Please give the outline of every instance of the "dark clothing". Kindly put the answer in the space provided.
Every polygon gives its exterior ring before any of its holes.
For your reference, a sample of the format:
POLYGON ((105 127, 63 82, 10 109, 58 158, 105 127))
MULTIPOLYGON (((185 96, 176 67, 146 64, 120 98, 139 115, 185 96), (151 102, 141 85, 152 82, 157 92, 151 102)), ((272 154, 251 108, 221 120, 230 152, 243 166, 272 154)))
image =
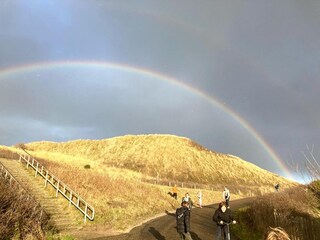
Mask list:
POLYGON ((190 232, 190 211, 187 206, 182 206, 182 207, 177 209, 176 211, 176 215, 177 231, 179 233, 185 233, 190 232))
POLYGON ((224 202, 226 202, 226 206, 229 207, 229 203, 230 197, 225 199, 227 200, 224 202))
POLYGON ((172 196, 173 197, 176 199, 177 199, 177 193, 173 193, 172 196))
POLYGON ((226 209, 225 213, 224 211, 223 213, 220 208, 216 210, 213 216, 213 221, 217 223, 217 225, 221 225, 220 222, 221 221, 226 222, 224 223, 229 223, 233 221, 234 220, 231 212, 230 209, 226 209))
POLYGON ((228 225, 217 225, 217 229, 216 236, 215 240, 220 240, 222 236, 224 238, 222 239, 229 240, 230 240, 228 236, 228 230, 229 232, 228 225))
POLYGON ((228 235, 229 230, 229 226, 225 224, 221 224, 220 221, 222 221, 225 223, 229 223, 233 221, 234 220, 231 212, 230 209, 226 209, 225 213, 224 211, 223 213, 220 208, 216 210, 213 216, 213 222, 214 220, 217 224, 216 240, 220 240, 221 236, 223 236, 223 239, 229 240, 229 233, 228 235))

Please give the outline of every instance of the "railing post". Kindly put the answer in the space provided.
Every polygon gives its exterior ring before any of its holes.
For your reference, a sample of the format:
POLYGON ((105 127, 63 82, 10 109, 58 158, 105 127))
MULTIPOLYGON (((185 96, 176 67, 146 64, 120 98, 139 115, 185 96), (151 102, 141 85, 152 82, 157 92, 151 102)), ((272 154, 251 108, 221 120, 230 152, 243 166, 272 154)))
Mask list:
POLYGON ((86 223, 87 213, 88 206, 86 202, 85 208, 84 219, 84 223, 86 223))
POLYGON ((27 169, 28 168, 30 161, 30 155, 28 155, 27 165, 27 169))
POLYGON ((46 172, 45 183, 45 187, 46 189, 48 178, 48 170, 46 172))
POLYGON ((69 203, 69 207, 71 205, 72 199, 72 191, 70 189, 70 194, 69 201, 70 199, 69 203))
POLYGON ((57 185, 56 197, 58 197, 59 189, 60 180, 58 180, 57 185))
POLYGON ((36 170, 35 177, 37 176, 38 170, 38 164, 40 163, 37 162, 36 170))

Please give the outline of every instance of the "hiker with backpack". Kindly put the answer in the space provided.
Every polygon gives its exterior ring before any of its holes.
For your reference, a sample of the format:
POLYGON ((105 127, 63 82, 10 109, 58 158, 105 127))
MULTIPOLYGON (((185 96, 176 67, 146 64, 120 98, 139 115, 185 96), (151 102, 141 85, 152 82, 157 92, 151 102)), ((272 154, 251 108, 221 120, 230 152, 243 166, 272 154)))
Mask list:
POLYGON ((224 187, 223 196, 223 201, 227 202, 226 203, 226 207, 229 208, 230 193, 229 189, 226 188, 228 187, 224 187))
POLYGON ((192 238, 190 232, 190 215, 189 204, 187 201, 183 201, 180 208, 176 209, 176 215, 177 231, 181 240, 192 240, 192 238))
POLYGON ((223 236, 223 239, 226 240, 230 240, 229 224, 233 223, 234 224, 237 222, 234 220, 232 215, 230 209, 228 209, 225 202, 221 202, 219 205, 219 207, 215 212, 213 216, 213 221, 217 223, 216 240, 220 240, 221 236, 223 236))

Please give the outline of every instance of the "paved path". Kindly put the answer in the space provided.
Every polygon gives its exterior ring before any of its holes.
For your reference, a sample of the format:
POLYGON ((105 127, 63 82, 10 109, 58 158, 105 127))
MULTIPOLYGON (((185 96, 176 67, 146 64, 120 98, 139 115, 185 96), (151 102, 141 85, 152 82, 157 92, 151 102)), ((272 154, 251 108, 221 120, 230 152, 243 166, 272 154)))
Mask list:
MULTIPOLYGON (((175 213, 167 213, 167 215, 153 220, 131 230, 129 233, 116 236, 94 238, 93 235, 91 239, 100 240, 169 240, 178 239, 178 235, 176 231, 175 213)), ((214 205, 206 206, 202 208, 193 208, 191 214, 191 235, 194 240, 214 240, 215 230, 216 232, 216 226, 212 219, 213 214, 219 205, 215 204, 214 205)), ((239 200, 231 201, 230 205, 233 210, 246 206, 253 199, 248 198, 239 200)), ((236 240, 238 239, 231 235, 231 240, 236 240)))

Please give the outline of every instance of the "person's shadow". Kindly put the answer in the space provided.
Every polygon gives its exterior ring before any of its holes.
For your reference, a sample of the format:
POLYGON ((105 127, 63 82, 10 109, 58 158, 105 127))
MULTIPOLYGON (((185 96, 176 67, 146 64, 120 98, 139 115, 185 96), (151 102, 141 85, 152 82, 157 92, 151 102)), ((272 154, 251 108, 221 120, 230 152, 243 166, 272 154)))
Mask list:
POLYGON ((160 231, 157 231, 154 227, 150 227, 149 230, 150 233, 158 240, 166 240, 166 238, 162 235, 158 232, 160 231))
POLYGON ((193 240, 202 240, 196 233, 192 232, 190 232, 191 236, 193 240))

